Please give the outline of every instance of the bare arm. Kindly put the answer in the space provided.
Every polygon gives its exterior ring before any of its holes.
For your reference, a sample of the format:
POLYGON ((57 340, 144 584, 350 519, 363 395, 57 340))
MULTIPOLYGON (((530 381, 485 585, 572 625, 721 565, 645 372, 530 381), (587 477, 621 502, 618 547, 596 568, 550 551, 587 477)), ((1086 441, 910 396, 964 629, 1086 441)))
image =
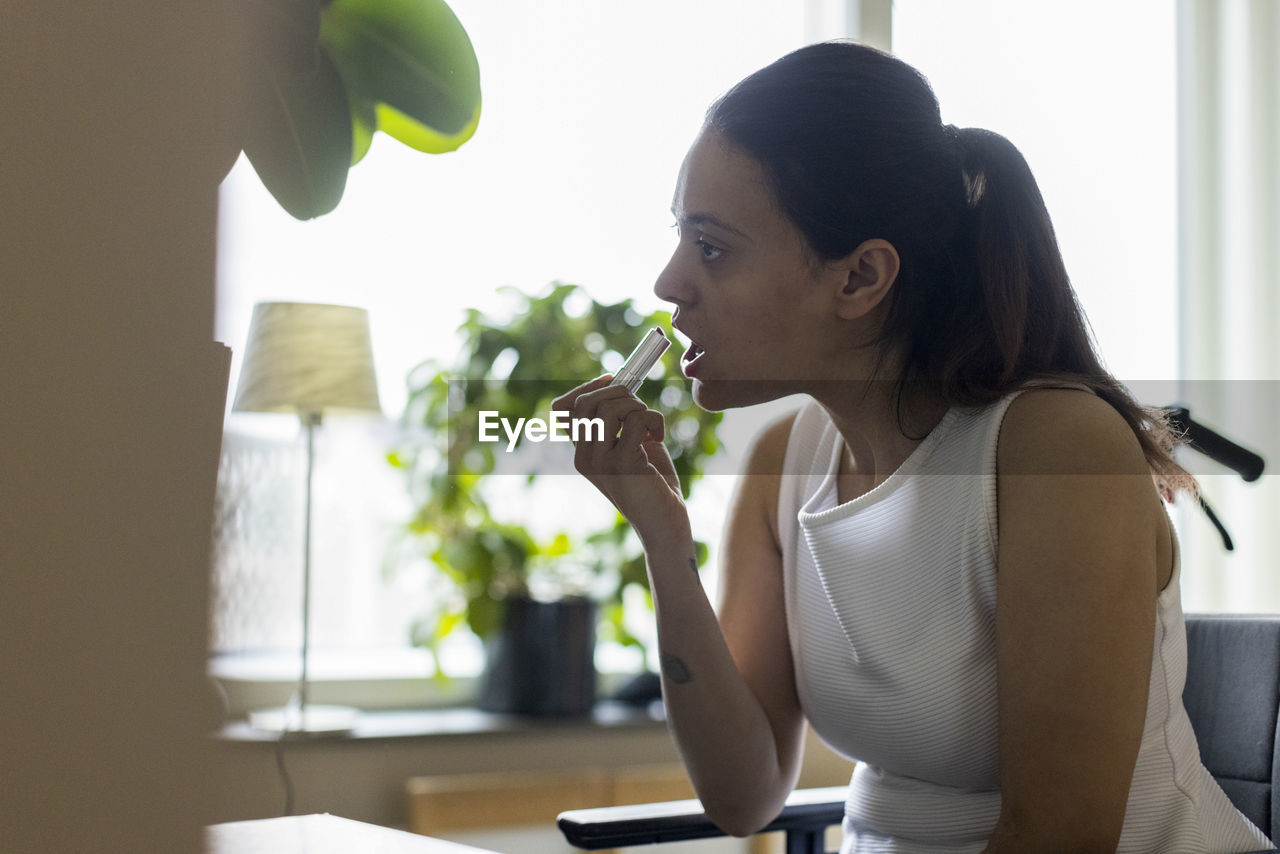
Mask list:
POLYGON ((575 464, 631 522, 644 546, 655 604, 663 688, 669 724, 691 779, 709 817, 728 833, 748 836, 774 818, 798 779, 803 734, 802 715, 796 697, 783 609, 781 563, 775 524, 779 478, 790 422, 777 424, 758 439, 730 509, 723 550, 723 598, 718 618, 701 584, 694 558, 693 539, 674 470, 662 444, 662 419, 624 390, 596 380, 557 400, 556 408, 571 409, 575 417, 604 417, 606 442, 579 444, 575 451, 575 464))
POLYGON ((1168 526, 1141 451, 1129 428, 1105 402, 1083 392, 1041 389, 1024 394, 1011 405, 1001 432, 998 457, 999 535, 996 629, 1002 811, 987 851, 1114 851, 1121 833, 1129 789, 1145 719, 1154 632, 1155 597, 1161 584, 1161 540, 1168 526))
POLYGON ((677 556, 647 549, 655 594, 665 695, 671 727, 697 791, 709 816, 730 834, 749 835, 774 818, 798 779, 803 742, 803 719, 796 693, 784 612, 780 549, 775 528, 780 467, 790 426, 790 418, 767 431, 758 440, 732 502, 722 547, 722 591, 717 629, 705 596, 696 595, 687 584, 697 578, 677 578, 674 584, 665 576, 688 574, 676 561, 677 556))

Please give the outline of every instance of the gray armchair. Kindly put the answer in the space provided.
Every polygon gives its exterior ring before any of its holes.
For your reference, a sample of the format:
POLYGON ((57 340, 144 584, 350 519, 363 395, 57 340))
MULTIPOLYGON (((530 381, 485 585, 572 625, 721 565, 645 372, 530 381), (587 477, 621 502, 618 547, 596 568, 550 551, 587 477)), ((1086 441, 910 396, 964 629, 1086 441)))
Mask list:
MULTIPOLYGON (((1188 671, 1183 700, 1198 739, 1202 760, 1237 808, 1274 840, 1280 835, 1280 745, 1276 734, 1280 719, 1280 616, 1191 615, 1187 617, 1188 671)), ((725 835, 705 816, 696 800, 657 804, 568 811, 559 816, 558 824, 571 845, 591 850, 725 835)), ((796 791, 776 820, 763 830, 786 832, 786 854, 823 854, 825 829, 840 822, 843 815, 843 788, 796 791)))
POLYGON ((1274 841, 1280 836, 1280 743, 1277 739, 1277 725, 1280 720, 1280 616, 1189 615, 1187 620, 1188 674, 1183 699, 1197 737, 1203 762, 1237 808, 1274 841))

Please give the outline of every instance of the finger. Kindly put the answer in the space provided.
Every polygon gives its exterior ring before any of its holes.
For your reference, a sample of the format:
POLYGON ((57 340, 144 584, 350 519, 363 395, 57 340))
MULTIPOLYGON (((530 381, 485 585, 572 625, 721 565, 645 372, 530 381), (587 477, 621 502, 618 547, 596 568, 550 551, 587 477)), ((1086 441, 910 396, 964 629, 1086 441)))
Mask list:
POLYGON ((618 438, 619 444, 634 444, 638 445, 650 441, 656 441, 661 442, 664 436, 664 422, 661 413, 644 407, 640 403, 640 410, 633 413, 628 413, 624 418, 618 438))
POLYGON ((575 388, 553 401, 552 410, 572 411, 577 401, 582 395, 602 388, 606 388, 613 378, 611 374, 605 374, 575 388))
MULTIPOLYGON (((600 422, 601 426, 599 441, 603 440, 612 445, 621 427, 621 418, 632 408, 644 408, 642 404, 624 388, 620 386, 605 386, 605 387, 583 392, 577 396, 570 411, 573 421, 600 422)), ((588 432, 588 440, 595 440, 596 431, 592 430, 588 432)))
MULTIPOLYGON (((593 417, 603 421, 605 443, 611 446, 617 444, 621 433, 628 419, 647 410, 645 405, 628 393, 625 397, 613 397, 598 401, 598 405, 594 408, 593 417)), ((643 440, 643 436, 631 440, 632 444, 638 445, 643 440)))
POLYGON ((600 407, 611 401, 625 401, 642 405, 639 400, 624 386, 608 384, 602 387, 585 391, 578 395, 573 405, 573 413, 575 417, 589 417, 596 414, 600 407))
POLYGON ((606 400, 596 411, 594 417, 602 426, 598 439, 594 436, 576 441, 574 455, 575 467, 581 474, 593 475, 642 472, 648 469, 647 458, 640 446, 652 429, 661 429, 659 413, 651 413, 659 419, 657 424, 648 423, 647 412, 643 404, 629 394, 625 397, 606 400))
POLYGON ((654 410, 645 409, 628 415, 623 424, 618 437, 617 446, 626 459, 631 470, 652 470, 649 447, 651 445, 661 448, 661 441, 664 431, 662 415, 654 410))

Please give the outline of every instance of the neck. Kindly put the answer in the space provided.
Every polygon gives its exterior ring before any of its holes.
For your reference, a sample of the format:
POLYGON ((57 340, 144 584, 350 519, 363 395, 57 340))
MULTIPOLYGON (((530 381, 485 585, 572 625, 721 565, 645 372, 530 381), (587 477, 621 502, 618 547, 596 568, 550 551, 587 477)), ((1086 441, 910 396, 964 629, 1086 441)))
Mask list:
POLYGON ((813 395, 828 413, 844 440, 845 450, 839 473, 849 485, 842 492, 852 491, 859 494, 877 486, 897 470, 942 418, 949 407, 945 402, 917 387, 906 386, 899 397, 897 384, 887 381, 873 381, 850 393, 850 384, 836 384, 813 395))

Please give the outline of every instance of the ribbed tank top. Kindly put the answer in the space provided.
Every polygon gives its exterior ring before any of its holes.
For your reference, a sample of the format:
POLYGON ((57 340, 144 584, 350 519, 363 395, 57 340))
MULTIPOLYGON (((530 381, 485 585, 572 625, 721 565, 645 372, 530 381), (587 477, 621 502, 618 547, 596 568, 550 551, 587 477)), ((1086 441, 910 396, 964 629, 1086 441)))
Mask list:
MULTIPOLYGON (((845 504, 838 503, 836 477, 844 442, 823 408, 811 402, 796 416, 788 442, 779 505, 787 622, 800 702, 815 732, 838 753, 856 761, 846 802, 842 854, 873 852, 981 852, 1000 813, 995 652, 996 552, 996 449, 1001 421, 1016 393, 986 408, 952 408, 895 473, 874 489, 845 504)), ((1186 669, 1186 643, 1179 584, 1179 559, 1175 540, 1173 578, 1158 597, 1147 715, 1118 851, 1128 852, 1243 852, 1271 846, 1266 837, 1235 809, 1200 762, 1197 743, 1181 701, 1186 669)))

